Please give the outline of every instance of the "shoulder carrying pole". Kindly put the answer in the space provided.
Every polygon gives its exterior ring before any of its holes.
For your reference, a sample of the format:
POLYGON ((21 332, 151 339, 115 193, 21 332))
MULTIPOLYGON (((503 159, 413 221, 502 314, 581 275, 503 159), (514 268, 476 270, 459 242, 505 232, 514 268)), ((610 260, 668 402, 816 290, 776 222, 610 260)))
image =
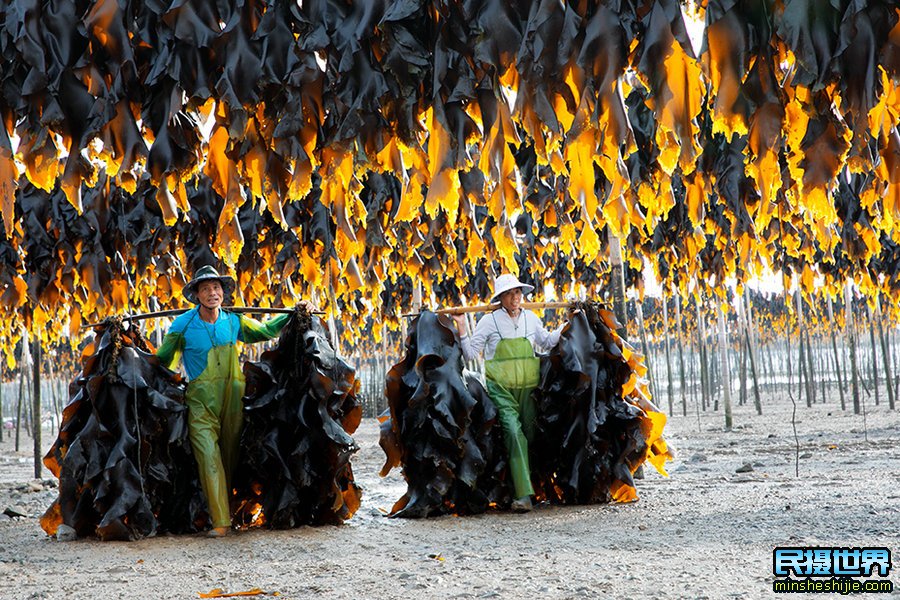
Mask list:
MULTIPOLYGON (((228 312, 250 314, 289 314, 293 312, 294 308, 266 308, 244 307, 224 306, 220 308, 228 312)), ((127 315, 121 318, 124 321, 138 321, 153 318, 176 316, 184 313, 192 309, 174 309, 133 315, 127 315)), ((81 329, 96 327, 102 325, 102 322, 81 325, 81 329)), ((316 311, 311 314, 321 315, 326 314, 321 311, 316 311)))
MULTIPOLYGON (((462 314, 478 312, 488 312, 502 308, 499 303, 461 307, 454 307, 441 309, 434 311, 436 314, 449 315, 462 314)), ((573 306, 573 302, 524 302, 520 305, 522 309, 534 310, 568 309, 573 306)), ((419 316, 419 312, 402 314, 403 317, 410 317, 419 316)))

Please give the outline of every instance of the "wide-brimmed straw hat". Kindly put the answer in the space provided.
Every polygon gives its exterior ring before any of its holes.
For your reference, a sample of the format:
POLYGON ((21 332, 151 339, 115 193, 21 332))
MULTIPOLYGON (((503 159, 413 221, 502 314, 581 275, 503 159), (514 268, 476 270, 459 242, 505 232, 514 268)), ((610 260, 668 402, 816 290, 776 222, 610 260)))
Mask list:
POLYGON ((230 276, 221 276, 213 266, 204 266, 199 269, 192 280, 184 286, 183 291, 184 297, 190 302, 197 305, 199 301, 196 294, 200 284, 206 281, 219 281, 222 287, 224 297, 226 298, 232 294, 235 288, 235 282, 230 276))
POLYGON ((518 288, 522 289, 523 295, 531 293, 534 289, 534 286, 520 282, 516 277, 511 274, 503 274, 496 279, 494 285, 494 292, 490 302, 494 302, 498 300, 500 295, 507 291, 518 288))

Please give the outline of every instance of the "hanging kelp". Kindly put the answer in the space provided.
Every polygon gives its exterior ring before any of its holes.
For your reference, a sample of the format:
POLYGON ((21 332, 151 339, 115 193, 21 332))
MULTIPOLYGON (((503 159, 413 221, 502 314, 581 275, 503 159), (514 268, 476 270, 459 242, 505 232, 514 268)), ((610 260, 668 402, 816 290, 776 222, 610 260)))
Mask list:
POLYGON ((95 338, 82 353, 82 372, 69 387, 71 399, 65 408, 58 438, 44 459, 44 463, 59 479, 59 497, 41 518, 41 527, 52 536, 62 523, 71 527, 81 536, 97 536, 103 540, 133 540, 160 532, 194 532, 205 523, 204 504, 188 437, 186 406, 183 402, 184 386, 180 377, 161 366, 136 328, 125 328, 121 320, 109 319, 96 329, 95 338))
MULTIPOLYGON (((535 392, 537 415, 535 439, 530 445, 532 476, 538 499, 565 504, 636 500, 632 473, 648 459, 663 474, 663 464, 671 456, 661 436, 666 417, 650 403, 642 377, 646 372, 640 356, 616 335, 613 315, 593 303, 579 303, 580 311, 563 330, 559 344, 541 362, 541 385, 535 392)), ((459 338, 434 313, 424 312, 412 323, 406 357, 389 372, 387 386, 391 418, 382 423, 381 444, 387 456, 382 475, 401 465, 409 490, 395 505, 391 515, 415 517, 483 512, 490 506, 505 506, 509 500, 508 478, 501 426, 496 425, 496 410, 478 378, 463 374, 459 338)))
POLYGON ((458 338, 443 318, 426 310, 411 323, 406 356, 387 374, 387 395, 391 417, 381 424, 381 446, 388 457, 381 473, 384 477, 393 467, 401 466, 408 485, 407 491, 393 506, 391 515, 401 517, 424 517, 445 514, 473 514, 483 512, 491 505, 506 505, 509 501, 509 491, 506 481, 506 464, 500 427, 494 427, 498 413, 482 385, 475 377, 462 372, 462 356, 458 338))
POLYGON ((540 385, 535 394, 537 412, 536 435, 530 447, 532 475, 538 497, 563 504, 635 500, 637 496, 632 474, 647 459, 662 473, 664 464, 671 456, 661 435, 666 418, 650 402, 639 378, 646 370, 639 357, 615 332, 619 326, 611 313, 592 303, 578 303, 581 313, 576 313, 562 332, 558 345, 542 360, 540 385))
POLYGON ((260 361, 244 364, 247 385, 244 400, 244 424, 241 440, 241 460, 235 476, 236 498, 235 522, 247 526, 265 525, 272 528, 290 528, 310 524, 335 524, 351 517, 360 506, 361 490, 354 482, 349 458, 358 448, 351 436, 358 426, 362 415, 361 405, 357 401, 355 371, 334 352, 321 321, 299 308, 281 333, 276 349, 264 353, 260 361))

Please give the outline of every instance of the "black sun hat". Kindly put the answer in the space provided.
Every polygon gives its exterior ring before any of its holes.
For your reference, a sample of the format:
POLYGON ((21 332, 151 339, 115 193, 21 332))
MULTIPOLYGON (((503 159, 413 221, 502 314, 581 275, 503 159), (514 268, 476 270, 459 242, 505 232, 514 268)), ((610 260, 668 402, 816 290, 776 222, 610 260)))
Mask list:
POLYGON ((221 276, 214 267, 208 265, 200 268, 195 274, 194 278, 187 284, 183 287, 183 296, 190 302, 197 305, 199 301, 196 295, 199 285, 206 281, 219 281, 223 290, 223 294, 225 298, 229 297, 233 292, 235 288, 235 283, 232 277, 226 276, 221 276))

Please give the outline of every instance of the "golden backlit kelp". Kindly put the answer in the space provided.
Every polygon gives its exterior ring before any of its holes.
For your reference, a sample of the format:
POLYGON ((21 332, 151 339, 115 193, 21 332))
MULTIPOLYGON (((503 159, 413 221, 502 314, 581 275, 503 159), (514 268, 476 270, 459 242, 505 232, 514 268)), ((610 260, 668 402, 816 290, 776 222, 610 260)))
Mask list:
POLYGON ((692 281, 744 281, 760 271, 809 264, 834 292, 854 278, 866 293, 888 281, 884 291, 899 298, 891 241, 899 238, 898 129, 900 122, 900 11, 891 0, 833 3, 804 0, 706 0, 689 12, 680 0, 638 0, 622 3, 488 0, 342 3, 333 0, 154 3, 102 0, 86 9, 72 0, 59 0, 52 9, 32 0, 16 0, 0 5, 0 118, 0 217, 4 221, 0 262, 0 341, 17 339, 23 326, 49 344, 71 335, 64 326, 146 309, 151 297, 164 308, 180 306, 180 288, 199 265, 212 264, 240 280, 238 303, 291 306, 295 297, 333 298, 349 333, 375 320, 374 334, 400 329, 395 310, 421 298, 469 298, 497 271, 526 272, 560 290, 595 294, 605 278, 609 236, 619 237, 627 262, 638 271, 645 260, 685 298, 692 281), (862 209, 847 205, 840 181, 866 176, 856 192, 862 209), (37 330, 52 316, 60 326, 37 330))

